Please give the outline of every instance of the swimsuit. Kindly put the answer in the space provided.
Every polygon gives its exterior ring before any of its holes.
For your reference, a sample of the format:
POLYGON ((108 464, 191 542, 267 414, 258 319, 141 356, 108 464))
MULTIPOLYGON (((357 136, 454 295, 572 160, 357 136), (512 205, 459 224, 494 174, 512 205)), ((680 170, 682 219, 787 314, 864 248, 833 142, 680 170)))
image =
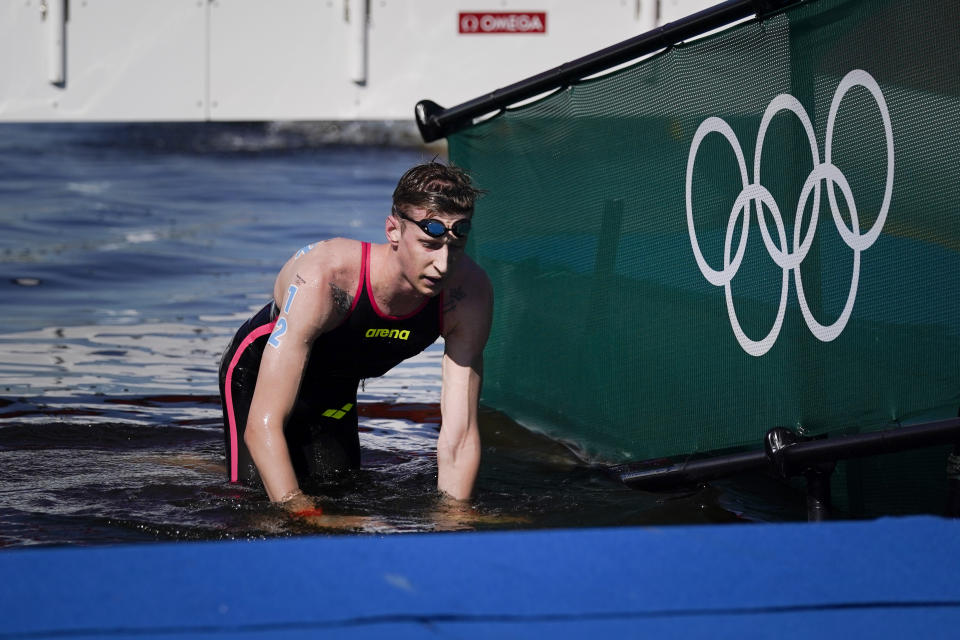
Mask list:
MULTIPOLYGON (((346 318, 334 329, 317 337, 312 346, 296 400, 284 428, 284 432, 294 469, 301 482, 308 478, 326 479, 342 469, 360 467, 360 457, 357 414, 357 387, 362 379, 380 376, 402 361, 419 353, 435 341, 442 331, 443 294, 428 299, 420 308, 404 316, 391 316, 380 311, 371 293, 369 261, 371 245, 362 242, 360 279, 352 304, 346 318)), ((241 326, 223 356, 220 367, 220 390, 223 405, 227 470, 230 481, 255 483, 259 480, 256 468, 242 438, 257 379, 261 358, 280 311, 272 301, 241 326)))

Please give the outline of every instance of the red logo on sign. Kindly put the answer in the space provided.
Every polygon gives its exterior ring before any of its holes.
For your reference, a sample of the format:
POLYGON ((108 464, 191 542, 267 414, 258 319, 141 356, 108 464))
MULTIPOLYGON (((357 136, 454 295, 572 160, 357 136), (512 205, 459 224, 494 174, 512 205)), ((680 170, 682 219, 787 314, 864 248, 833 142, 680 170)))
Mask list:
POLYGON ((522 34, 539 33, 546 33, 546 12, 516 12, 496 13, 462 12, 459 15, 459 34, 468 34, 518 33, 522 34))

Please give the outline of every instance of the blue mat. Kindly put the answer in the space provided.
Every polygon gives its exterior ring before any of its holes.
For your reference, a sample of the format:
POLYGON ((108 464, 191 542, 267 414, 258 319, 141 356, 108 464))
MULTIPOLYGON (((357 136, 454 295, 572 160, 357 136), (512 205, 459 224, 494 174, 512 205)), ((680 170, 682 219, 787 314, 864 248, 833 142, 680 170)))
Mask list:
POLYGON ((960 633, 960 522, 927 517, 855 522, 402 535, 382 537, 317 537, 248 542, 182 543, 114 547, 25 549, 0 551, 0 638, 312 638, 322 635, 362 638, 430 636, 449 637, 579 637, 598 634, 656 637, 827 637, 851 634, 866 638, 954 638, 960 633))

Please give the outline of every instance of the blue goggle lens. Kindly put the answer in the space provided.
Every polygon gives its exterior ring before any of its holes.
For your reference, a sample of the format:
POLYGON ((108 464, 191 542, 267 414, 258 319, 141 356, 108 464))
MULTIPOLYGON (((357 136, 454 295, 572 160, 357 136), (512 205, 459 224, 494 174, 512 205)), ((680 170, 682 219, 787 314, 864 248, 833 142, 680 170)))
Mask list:
POLYGON ((428 235, 434 238, 442 238, 449 230, 455 236, 459 238, 466 237, 471 229, 471 221, 467 219, 458 220, 448 228, 441 222, 435 219, 413 220, 405 215, 401 214, 401 217, 415 224, 428 235))

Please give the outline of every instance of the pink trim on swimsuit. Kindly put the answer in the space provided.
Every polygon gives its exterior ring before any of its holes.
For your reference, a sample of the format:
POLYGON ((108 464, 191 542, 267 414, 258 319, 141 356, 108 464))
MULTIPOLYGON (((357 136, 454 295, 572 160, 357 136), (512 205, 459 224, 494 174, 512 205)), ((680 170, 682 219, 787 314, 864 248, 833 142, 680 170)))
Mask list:
MULTIPOLYGON (((371 304, 372 309, 381 318, 395 321, 408 319, 420 313, 429 303, 431 298, 426 299, 423 304, 411 312, 402 316, 394 316, 381 311, 377 304, 374 296, 370 279, 370 272, 371 270, 367 264, 365 270, 364 278, 363 280, 366 284, 367 297, 371 304)), ((365 263, 368 263, 370 259, 370 251, 365 251, 364 255, 365 263)), ((364 243, 366 250, 368 247, 367 243, 364 243)))
POLYGON ((246 336, 234 354, 227 371, 225 379, 225 397, 227 408, 230 436, 230 482, 238 482, 238 436, 232 396, 232 374, 243 352, 259 337, 271 333, 275 325, 275 321, 256 328, 246 336))
POLYGON ((366 271, 367 256, 369 252, 370 244, 363 241, 361 256, 361 270, 357 285, 350 308, 335 327, 338 328, 347 322, 355 309, 358 303, 363 286, 364 280, 364 275, 366 271))
POLYGON ((370 251, 370 243, 366 242, 362 242, 361 268, 360 277, 359 277, 357 286, 349 312, 347 313, 347 317, 353 312, 357 305, 363 288, 365 279, 369 270, 368 267, 370 251))

